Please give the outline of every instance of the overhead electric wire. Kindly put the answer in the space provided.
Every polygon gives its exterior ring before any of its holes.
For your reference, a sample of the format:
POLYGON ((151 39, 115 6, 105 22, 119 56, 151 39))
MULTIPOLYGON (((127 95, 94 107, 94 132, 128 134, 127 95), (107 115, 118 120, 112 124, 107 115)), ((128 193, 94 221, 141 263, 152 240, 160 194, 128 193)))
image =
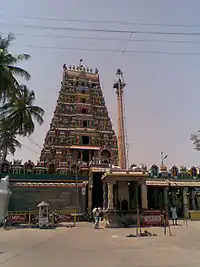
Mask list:
MULTIPOLYGON (((8 26, 17 27, 38 29, 57 30, 75 31, 84 32, 96 32, 101 33, 99 32, 106 33, 126 33, 131 34, 129 33, 136 34, 142 34, 161 35, 170 35, 189 36, 200 36, 200 32, 175 32, 155 31, 146 31, 136 30, 130 29, 130 30, 110 29, 85 28, 71 27, 64 27, 44 26, 40 25, 22 24, 12 23, 10 24, 6 22, 5 21, 4 25, 8 26)), ((3 23, 1 22, 0 22, 1 25, 3 23)))
POLYGON ((175 24, 157 23, 147 23, 137 22, 123 21, 97 20, 78 19, 66 19, 51 17, 43 17, 27 16, 8 14, 6 14, 0 13, 0 17, 1 16, 16 18, 36 20, 49 21, 71 22, 92 23, 113 24, 129 25, 146 26, 154 26, 173 27, 189 27, 187 28, 196 27, 196 28, 200 27, 200 25, 196 24, 175 24))
POLYGON ((32 152, 37 153, 35 154, 40 154, 40 153, 30 148, 23 144, 21 144, 21 146, 31 151, 32 152))
MULTIPOLYGON (((43 49, 49 49, 58 50, 63 51, 61 50, 78 51, 97 52, 104 52, 119 53, 120 51, 120 49, 102 49, 84 48, 66 47, 47 46, 43 46, 25 45, 17 45, 18 46, 30 48, 43 49)), ((198 53, 194 52, 183 52, 157 51, 139 50, 127 50, 122 52, 125 54, 133 55, 136 54, 145 54, 164 55, 175 55, 192 56, 200 56, 200 52, 198 53)), ((14 45, 16 46, 16 44, 14 45)))
POLYGON ((27 138, 35 145, 39 148, 42 149, 42 147, 40 146, 29 137, 27 138))
MULTIPOLYGON (((41 37, 45 37, 55 39, 70 39, 89 40, 108 41, 124 41, 133 42, 155 43, 174 43, 193 44, 200 43, 200 40, 167 40, 149 39, 131 39, 129 38, 128 40, 124 38, 100 37, 95 37, 77 36, 73 36, 57 35, 39 34, 21 33, 14 33, 15 36, 22 36, 41 37)), ((0 34, 2 34, 6 35, 8 34, 4 32, 0 32, 0 34)))

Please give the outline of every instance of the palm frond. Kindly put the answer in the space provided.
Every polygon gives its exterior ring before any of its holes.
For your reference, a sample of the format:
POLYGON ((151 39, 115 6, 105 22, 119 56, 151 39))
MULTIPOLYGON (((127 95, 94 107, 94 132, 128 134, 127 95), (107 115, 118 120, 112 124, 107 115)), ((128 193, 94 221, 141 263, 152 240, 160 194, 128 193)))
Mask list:
POLYGON ((44 121, 42 117, 39 113, 33 112, 31 112, 31 113, 33 117, 39 124, 40 125, 42 125, 44 121))
POLYGON ((31 75, 25 70, 19 67, 17 67, 9 65, 10 66, 7 66, 13 74, 26 79, 27 80, 29 80, 31 77, 31 75))
POLYGON ((2 37, 1 35, 0 38, 0 49, 6 50, 7 52, 7 48, 8 48, 11 41, 15 40, 15 38, 13 34, 11 33, 9 33, 7 37, 3 38, 2 37))
POLYGON ((13 57, 17 60, 16 61, 15 63, 18 63, 23 61, 26 60, 30 59, 32 57, 28 54, 27 54, 23 53, 25 54, 20 54, 13 57))
POLYGON ((37 113, 42 116, 44 116, 45 112, 43 108, 36 106, 32 106, 31 109, 32 112, 37 113))
POLYGON ((19 85, 17 90, 15 98, 12 98, 6 103, 0 107, 0 117, 4 122, 4 123, 9 131, 13 131, 13 132, 23 136, 28 136, 34 132, 35 126, 33 120, 34 119, 40 126, 43 122, 44 109, 43 111, 43 109, 37 106, 33 106, 34 101, 35 99, 35 95, 34 91, 30 91, 26 86, 22 85, 19 85))

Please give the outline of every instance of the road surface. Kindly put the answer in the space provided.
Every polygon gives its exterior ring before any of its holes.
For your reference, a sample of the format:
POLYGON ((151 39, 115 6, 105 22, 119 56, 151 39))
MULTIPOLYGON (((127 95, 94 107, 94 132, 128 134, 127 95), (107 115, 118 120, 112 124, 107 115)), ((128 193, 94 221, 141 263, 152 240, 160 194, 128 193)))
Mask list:
POLYGON ((154 228, 148 229, 151 233, 155 233, 159 236, 151 237, 127 238, 127 234, 135 233, 135 229, 107 229, 93 230, 92 224, 82 223, 73 228, 58 228, 54 230, 24 229, 13 229, 6 231, 0 228, 0 266, 11 267, 68 267, 120 267, 124 266, 145 267, 184 267, 189 266, 196 267, 200 267, 200 222, 189 222, 188 227, 185 225, 172 227, 172 236, 163 236, 163 228, 154 228))

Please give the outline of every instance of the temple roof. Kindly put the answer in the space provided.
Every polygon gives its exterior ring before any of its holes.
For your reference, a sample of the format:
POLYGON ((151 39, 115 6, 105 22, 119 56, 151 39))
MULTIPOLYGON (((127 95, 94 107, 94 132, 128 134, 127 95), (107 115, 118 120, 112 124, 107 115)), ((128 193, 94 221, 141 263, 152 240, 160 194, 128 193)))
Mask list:
POLYGON ((179 181, 175 180, 177 181, 169 180, 147 180, 146 183, 147 186, 154 186, 171 187, 200 187, 200 180, 193 181, 187 180, 189 181, 184 180, 186 181, 179 181))
POLYGON ((64 72, 66 73, 68 78, 74 78, 86 80, 90 80, 94 82, 98 82, 99 81, 99 77, 98 70, 96 67, 94 70, 91 68, 89 70, 89 68, 82 65, 77 66, 73 65, 66 66, 68 65, 64 64, 63 67, 64 72))
POLYGON ((15 182, 10 184, 9 187, 14 188, 78 188, 82 188, 86 186, 86 183, 44 183, 26 182, 15 182))
POLYGON ((139 172, 129 171, 118 170, 120 171, 111 171, 113 172, 108 171, 102 176, 102 180, 107 180, 111 181, 113 177, 116 181, 116 177, 118 179, 124 179, 122 180, 127 181, 131 179, 132 177, 132 179, 136 178, 134 179, 141 178, 139 179, 144 178, 150 177, 148 173, 139 172))

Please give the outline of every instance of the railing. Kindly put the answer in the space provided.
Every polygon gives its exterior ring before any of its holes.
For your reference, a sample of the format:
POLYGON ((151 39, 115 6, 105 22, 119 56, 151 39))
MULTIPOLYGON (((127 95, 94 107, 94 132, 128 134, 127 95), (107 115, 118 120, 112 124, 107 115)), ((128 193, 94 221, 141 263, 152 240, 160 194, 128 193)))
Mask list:
MULTIPOLYGON (((9 224, 23 224, 31 226, 32 225, 38 225, 39 221, 39 212, 37 211, 8 211, 6 216, 9 224)), ((57 224, 63 223, 70 224, 70 226, 75 226, 77 221, 77 209, 72 209, 74 210, 60 210, 50 211, 49 214, 49 220, 51 225, 59 225, 57 224)))

